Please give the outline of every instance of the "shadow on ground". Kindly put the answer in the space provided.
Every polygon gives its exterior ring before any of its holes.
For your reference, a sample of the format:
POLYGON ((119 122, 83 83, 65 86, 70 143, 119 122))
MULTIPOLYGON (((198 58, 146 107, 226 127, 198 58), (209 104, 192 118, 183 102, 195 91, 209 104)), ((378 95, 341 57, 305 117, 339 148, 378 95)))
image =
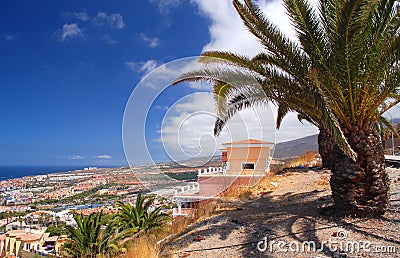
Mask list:
MULTIPOLYGON (((213 216, 202 222, 192 226, 165 248, 164 253, 176 257, 297 257, 385 257, 383 253, 373 253, 375 246, 384 247, 394 246, 397 250, 397 255, 400 254, 400 238, 398 232, 400 224, 399 207, 399 202, 391 202, 392 207, 382 219, 333 219, 322 216, 319 212, 321 207, 331 204, 330 192, 326 190, 315 190, 299 193, 288 192, 281 195, 275 195, 271 192, 249 199, 224 203, 222 209, 213 216), (368 240, 372 245, 369 252, 353 243, 364 245, 368 240), (263 251, 257 250, 257 244, 267 236, 267 246, 264 241, 259 247, 267 249, 263 251), (283 241, 285 246, 278 247, 278 241, 283 241)), ((396 254, 390 253, 386 256, 395 258, 396 254)))

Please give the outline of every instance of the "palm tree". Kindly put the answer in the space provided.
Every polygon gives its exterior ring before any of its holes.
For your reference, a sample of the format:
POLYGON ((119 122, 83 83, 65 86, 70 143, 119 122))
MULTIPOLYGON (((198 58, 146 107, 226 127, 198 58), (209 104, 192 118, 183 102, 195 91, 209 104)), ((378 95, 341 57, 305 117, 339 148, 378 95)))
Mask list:
POLYGON ((112 237, 114 234, 113 226, 108 225, 104 231, 100 230, 102 226, 101 221, 103 214, 102 212, 95 214, 95 213, 85 216, 82 213, 73 215, 77 225, 76 228, 69 225, 65 226, 69 236, 69 240, 65 244, 63 248, 64 255, 68 257, 81 257, 85 258, 104 257, 113 257, 113 255, 121 254, 124 250, 116 243, 112 237))
POLYGON ((46 213, 47 214, 44 214, 45 221, 45 225, 48 226, 50 226, 48 225, 52 222, 52 218, 51 215, 46 213))
POLYGON ((46 217, 45 219, 45 213, 44 215, 43 213, 39 215, 39 220, 44 228, 45 225, 45 221, 46 217))
MULTIPOLYGON (((331 181, 332 194, 335 204, 335 213, 343 215, 366 216, 379 216, 386 211, 388 204, 388 178, 385 170, 383 151, 377 122, 383 123, 392 129, 390 123, 381 115, 399 102, 398 86, 400 81, 399 62, 400 39, 398 33, 400 25, 400 9, 394 0, 320 0, 316 11, 306 0, 284 0, 284 4, 293 24, 296 29, 298 41, 293 41, 280 32, 251 0, 245 0, 243 4, 237 0, 234 0, 234 6, 249 31, 258 38, 266 51, 251 59, 228 52, 204 52, 202 62, 212 62, 241 68, 251 73, 262 86, 266 95, 266 100, 274 100, 279 106, 278 117, 288 111, 297 111, 300 117, 314 122, 319 128, 327 129, 322 132, 325 138, 334 139, 336 143, 330 147, 332 176, 331 181), (221 61, 209 60, 208 57, 219 58, 221 61), (310 98, 305 101, 304 96, 310 98)), ((218 83, 222 83, 215 75, 226 73, 226 69, 214 66, 184 74, 176 81, 208 79, 218 83)), ((237 75, 237 69, 231 69, 231 74, 237 75)), ((241 87, 240 91, 250 87, 241 87)))
MULTIPOLYGON (((214 96, 217 103, 217 109, 219 117, 216 121, 214 131, 215 135, 219 134, 226 123, 234 114, 243 109, 252 106, 262 105, 269 101, 273 101, 278 104, 277 129, 279 129, 282 121, 285 116, 289 111, 293 111, 297 112, 299 121, 306 120, 312 124, 319 128, 318 142, 319 148, 319 152, 322 158, 322 165, 327 168, 331 168, 333 162, 331 153, 335 146, 335 142, 330 135, 326 124, 322 121, 321 117, 324 113, 324 111, 315 106, 315 95, 311 92, 302 89, 291 87, 291 91, 284 94, 271 91, 271 87, 266 88, 265 93, 260 96, 248 91, 247 85, 236 85, 233 87, 225 83, 217 82, 213 86, 214 92, 214 96), (303 110, 308 110, 312 114, 305 114, 303 110), (297 102, 297 106, 292 104, 297 102)), ((257 70, 262 71, 262 64, 255 59, 251 60, 245 60, 245 62, 252 62, 253 67, 258 66, 257 70)), ((211 54, 211 51, 203 54, 206 55, 211 54)), ((236 65, 242 65, 239 61, 236 65)), ((222 61, 220 59, 212 61, 222 61)), ((215 53, 219 56, 221 53, 215 53)), ((175 82, 177 83, 182 81, 182 80, 175 82)), ((341 148, 335 147, 339 150, 341 148)), ((187 80, 187 77, 183 80, 187 80)))
POLYGON ((153 230, 158 229, 167 222, 171 219, 169 215, 162 212, 163 206, 154 207, 156 208, 150 207, 154 204, 155 197, 144 196, 139 192, 134 206, 129 203, 125 204, 121 202, 116 202, 120 209, 119 213, 117 214, 114 222, 118 231, 118 239, 124 244, 143 233, 147 233, 153 230))
POLYGON ((33 224, 33 219, 30 215, 27 220, 27 221, 30 226, 31 228, 33 224))
POLYGON ((20 224, 20 228, 22 231, 22 226, 24 219, 20 216, 18 216, 18 220, 20 224))
POLYGON ((60 216, 56 216, 55 218, 56 226, 57 228, 61 219, 60 216))

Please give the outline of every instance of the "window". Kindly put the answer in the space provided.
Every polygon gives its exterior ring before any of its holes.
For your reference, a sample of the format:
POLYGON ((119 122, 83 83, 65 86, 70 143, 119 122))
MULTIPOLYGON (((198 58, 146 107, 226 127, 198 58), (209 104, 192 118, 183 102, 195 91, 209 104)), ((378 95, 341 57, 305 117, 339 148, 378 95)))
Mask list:
POLYGON ((242 163, 242 169, 250 169, 254 170, 255 166, 255 164, 253 163, 242 163))

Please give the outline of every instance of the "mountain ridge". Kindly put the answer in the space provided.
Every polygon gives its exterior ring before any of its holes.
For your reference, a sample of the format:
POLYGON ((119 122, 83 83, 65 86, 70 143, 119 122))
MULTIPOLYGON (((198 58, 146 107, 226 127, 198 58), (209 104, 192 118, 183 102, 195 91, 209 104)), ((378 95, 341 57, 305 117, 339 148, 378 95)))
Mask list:
POLYGON ((277 143, 273 157, 274 158, 279 159, 299 156, 309 151, 318 151, 318 134, 314 134, 316 135, 312 135, 297 139, 285 142, 277 143))
MULTIPOLYGON (((277 143, 276 146, 273 157, 275 159, 281 159, 299 156, 309 151, 318 151, 318 135, 316 134, 285 142, 277 143)), ((174 164, 178 167, 182 166, 182 165, 191 167, 204 166, 214 166, 221 162, 221 155, 210 157, 200 157, 182 161, 178 162, 167 162, 157 164, 159 165, 170 165, 174 164)))

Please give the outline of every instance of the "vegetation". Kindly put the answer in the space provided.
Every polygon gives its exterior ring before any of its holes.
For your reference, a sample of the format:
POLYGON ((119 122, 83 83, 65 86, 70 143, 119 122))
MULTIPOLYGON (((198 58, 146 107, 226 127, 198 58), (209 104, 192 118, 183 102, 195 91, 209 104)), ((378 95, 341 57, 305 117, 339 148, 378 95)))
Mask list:
POLYGON ((173 179, 178 180, 193 181, 197 181, 197 172, 190 172, 186 173, 164 173, 173 179))
POLYGON ((201 61, 215 65, 182 75, 176 82, 195 80, 214 80, 214 91, 217 103, 222 111, 216 125, 216 133, 236 110, 257 103, 272 101, 279 105, 277 126, 288 111, 296 111, 301 119, 306 119, 319 127, 323 150, 321 155, 329 154, 329 165, 333 173, 331 180, 332 196, 335 201, 335 214, 361 216, 379 216, 386 211, 388 204, 388 179, 384 165, 383 149, 379 132, 379 123, 392 127, 382 115, 400 101, 398 89, 400 78, 398 62, 399 58, 400 42, 398 31, 400 27, 400 9, 394 0, 352 0, 340 1, 336 0, 318 1, 319 9, 315 10, 307 0, 284 0, 284 5, 297 33, 298 41, 292 40, 284 35, 260 10, 251 0, 240 1, 234 0, 234 5, 244 24, 263 46, 266 50, 253 58, 226 52, 205 52, 201 61), (261 94, 248 78, 252 78, 263 89, 261 94))
POLYGON ((163 206, 153 208, 151 207, 154 202, 155 197, 144 196, 140 193, 137 197, 135 205, 119 203, 120 210, 117 215, 105 215, 101 212, 96 214, 90 214, 88 217, 77 213, 73 215, 78 227, 66 226, 66 230, 69 237, 63 248, 63 254, 67 257, 82 257, 86 258, 99 257, 118 257, 125 253, 127 244, 143 235, 142 233, 149 233, 161 228, 166 222, 170 221, 170 216, 162 212, 163 206))
POLYGON ((307 167, 311 167, 319 164, 313 164, 318 156, 318 154, 313 151, 309 151, 297 157, 291 159, 287 161, 285 161, 285 167, 288 168, 292 168, 300 166, 307 167))
POLYGON ((66 229, 68 233, 69 239, 64 245, 63 250, 63 254, 67 257, 80 257, 84 258, 105 257, 114 257, 123 252, 124 250, 121 246, 114 242, 112 238, 112 227, 107 227, 105 231, 101 229, 103 225, 101 224, 103 213, 101 212, 96 214, 95 213, 85 216, 82 214, 75 214, 74 218, 76 222, 77 226, 76 228, 68 225, 66 229))
POLYGON ((122 257, 127 258, 158 258, 160 254, 160 251, 158 247, 156 242, 154 240, 144 236, 143 237, 137 238, 136 241, 131 242, 128 246, 127 253, 122 257))
POLYGON ((68 233, 67 229, 66 228, 66 224, 65 222, 61 222, 56 225, 52 224, 47 227, 46 232, 46 233, 50 233, 50 236, 56 236, 67 235, 68 233))
MULTIPOLYGON (((188 230, 189 226, 199 222, 209 217, 221 208, 219 200, 206 203, 197 209, 191 216, 181 217, 173 220, 172 223, 165 224, 156 234, 144 235, 134 239, 127 244, 127 253, 122 257, 131 258, 136 258, 159 257, 162 250, 165 244, 177 237, 184 232, 188 230)), ((170 254, 171 258, 174 254, 170 254)))
POLYGON ((1 212, 0 215, 0 220, 15 217, 22 217, 29 213, 29 211, 17 212, 13 211, 11 212, 1 212))
MULTIPOLYGON (((97 191, 101 189, 114 187, 117 184, 104 184, 106 185, 101 185, 97 186, 92 189, 67 197, 60 199, 46 199, 35 203, 35 205, 48 204, 66 203, 83 204, 91 203, 94 197, 100 197, 100 196, 96 195, 97 191)), ((102 199, 115 199, 111 196, 101 196, 101 200, 102 199)))
POLYGON ((118 233, 118 239, 125 243, 139 236, 143 233, 148 233, 153 230, 160 229, 162 225, 163 225, 171 220, 170 216, 162 212, 163 206, 159 206, 155 208, 151 209, 151 205, 154 203, 155 197, 151 197, 143 196, 140 192, 137 196, 135 205, 126 204, 119 202, 116 204, 119 206, 120 210, 116 217, 114 222, 116 226, 118 233))

